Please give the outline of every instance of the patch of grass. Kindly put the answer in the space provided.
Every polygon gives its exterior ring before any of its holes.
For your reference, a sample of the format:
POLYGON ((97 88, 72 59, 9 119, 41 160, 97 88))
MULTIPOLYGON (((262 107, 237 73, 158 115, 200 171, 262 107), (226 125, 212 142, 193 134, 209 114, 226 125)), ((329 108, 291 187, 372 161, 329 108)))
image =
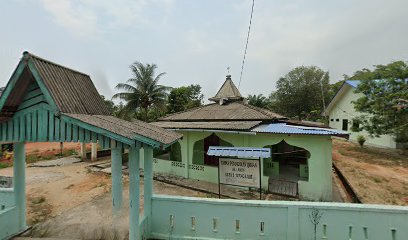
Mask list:
POLYGON ((77 155, 77 153, 75 149, 66 149, 68 150, 63 150, 62 155, 64 157, 75 155, 77 155))
POLYGON ((374 182, 379 183, 383 182, 382 181, 382 179, 377 177, 373 177, 374 182))
POLYGON ((0 162, 0 169, 10 167, 12 166, 12 163, 6 163, 0 162))

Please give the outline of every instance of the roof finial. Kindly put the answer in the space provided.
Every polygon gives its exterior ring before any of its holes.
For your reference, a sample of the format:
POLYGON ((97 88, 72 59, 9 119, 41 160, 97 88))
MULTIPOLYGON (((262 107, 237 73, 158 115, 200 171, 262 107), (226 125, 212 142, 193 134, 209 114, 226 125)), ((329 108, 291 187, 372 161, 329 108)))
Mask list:
POLYGON ((230 75, 230 67, 228 65, 227 70, 227 75, 230 75))

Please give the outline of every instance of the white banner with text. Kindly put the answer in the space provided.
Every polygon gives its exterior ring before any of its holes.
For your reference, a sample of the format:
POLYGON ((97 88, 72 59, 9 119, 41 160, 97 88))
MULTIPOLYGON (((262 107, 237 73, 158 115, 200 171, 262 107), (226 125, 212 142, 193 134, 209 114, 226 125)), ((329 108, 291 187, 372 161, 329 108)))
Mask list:
POLYGON ((219 158, 219 163, 220 183, 224 184, 228 184, 240 186, 255 187, 259 187, 260 183, 259 168, 259 160, 235 159, 219 158))

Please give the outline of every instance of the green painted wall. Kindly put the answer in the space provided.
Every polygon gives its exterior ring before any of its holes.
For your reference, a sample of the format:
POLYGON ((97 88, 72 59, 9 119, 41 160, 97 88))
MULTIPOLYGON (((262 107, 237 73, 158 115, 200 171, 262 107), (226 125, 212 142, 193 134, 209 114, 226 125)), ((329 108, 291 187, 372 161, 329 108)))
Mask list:
POLYGON ((209 199, 174 196, 162 196, 158 195, 153 197, 152 206, 152 237, 160 239, 256 239, 299 240, 326 239, 334 240, 357 239, 384 240, 403 240, 408 236, 408 207, 396 206, 331 203, 297 202, 217 199, 209 199), (316 239, 314 235, 314 226, 311 221, 312 211, 316 211, 321 217, 319 223, 316 227, 316 239), (237 232, 236 224, 239 219, 239 228, 237 232), (264 223, 263 233, 261 229, 261 223, 264 223))
MULTIPOLYGON (((232 133, 216 133, 220 138, 236 147, 263 147, 269 145, 273 145, 285 140, 288 144, 303 148, 309 151, 311 155, 308 161, 308 181, 299 181, 299 194, 302 199, 319 200, 331 201, 332 186, 331 165, 332 167, 331 148, 331 138, 326 136, 298 135, 270 134, 264 134, 252 135, 232 133)), ((194 151, 195 143, 212 134, 212 132, 195 132, 180 131, 184 136, 182 140, 179 140, 182 154, 182 162, 185 163, 184 169, 176 172, 185 172, 181 176, 218 183, 218 173, 217 168, 193 163, 202 163, 201 157, 197 162, 194 157, 197 157, 197 151, 194 151)), ((268 180, 269 174, 278 174, 279 170, 279 163, 269 164, 270 160, 263 161, 264 175, 262 178, 262 188, 268 189, 268 180)), ((163 167, 160 171, 167 172, 175 170, 169 170, 163 167)), ((307 174, 303 170, 303 175, 307 174)))
POLYGON ((358 135, 363 135, 367 139, 366 143, 374 146, 396 148, 396 143, 392 136, 388 135, 383 135, 377 138, 368 136, 370 135, 365 131, 358 132, 354 132, 351 130, 352 126, 352 118, 362 115, 354 109, 354 105, 350 102, 357 100, 362 95, 360 94, 354 93, 354 89, 346 83, 342 89, 339 93, 338 98, 334 106, 329 113, 329 126, 336 129, 342 130, 342 121, 347 118, 348 122, 348 130, 347 130, 350 134, 350 140, 356 141, 358 135))

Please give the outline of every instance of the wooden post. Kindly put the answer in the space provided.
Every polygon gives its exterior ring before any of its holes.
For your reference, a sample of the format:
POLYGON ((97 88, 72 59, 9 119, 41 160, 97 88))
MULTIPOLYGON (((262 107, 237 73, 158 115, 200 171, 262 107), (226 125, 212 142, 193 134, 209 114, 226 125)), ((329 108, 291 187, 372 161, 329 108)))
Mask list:
POLYGON ((139 239, 139 224, 140 220, 139 218, 140 196, 140 186, 139 188, 140 180, 139 172, 140 160, 140 146, 139 146, 129 148, 129 162, 128 160, 129 168, 129 240, 135 240, 139 239))
POLYGON ((112 189, 112 206, 113 214, 116 215, 122 207, 123 198, 122 195, 122 148, 120 148, 114 145, 114 146, 111 150, 111 167, 112 189))
MULTIPOLYGON (((147 231, 145 231, 149 234, 150 233, 152 216, 152 211, 151 204, 152 206, 153 184, 153 150, 151 146, 146 146, 145 144, 144 149, 144 213, 143 211, 145 219, 146 217, 147 223, 147 231)), ((151 236, 147 236, 145 237, 149 237, 151 236)))
POLYGON ((91 143, 91 161, 96 161, 97 159, 97 143, 91 143))
POLYGON ((24 142, 16 142, 13 147, 14 151, 14 163, 13 167, 14 179, 14 191, 15 201, 17 209, 19 229, 20 231, 26 229, 26 197, 25 174, 25 149, 24 142))
POLYGON ((80 147, 80 151, 81 157, 82 160, 86 160, 86 143, 82 142, 80 144, 81 149, 80 147))

